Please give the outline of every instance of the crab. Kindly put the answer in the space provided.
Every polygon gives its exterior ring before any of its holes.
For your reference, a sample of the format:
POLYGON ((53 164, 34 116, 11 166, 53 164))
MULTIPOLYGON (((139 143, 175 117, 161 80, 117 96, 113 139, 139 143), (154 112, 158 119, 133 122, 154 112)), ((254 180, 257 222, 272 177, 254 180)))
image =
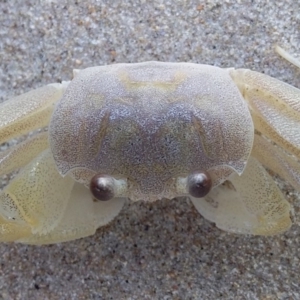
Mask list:
POLYGON ((153 201, 160 199, 187 196, 203 217, 215 223, 218 228, 235 233, 259 235, 272 235, 284 232, 291 226, 290 205, 266 169, 271 170, 300 191, 300 90, 269 76, 246 69, 223 69, 213 66, 189 63, 144 62, 131 64, 118 64, 75 70, 73 81, 50 84, 26 93, 0 104, 0 144, 35 131, 32 137, 0 153, 0 175, 20 171, 0 193, 0 241, 33 244, 48 244, 72 240, 94 234, 99 227, 107 224, 118 215, 127 199, 153 201))

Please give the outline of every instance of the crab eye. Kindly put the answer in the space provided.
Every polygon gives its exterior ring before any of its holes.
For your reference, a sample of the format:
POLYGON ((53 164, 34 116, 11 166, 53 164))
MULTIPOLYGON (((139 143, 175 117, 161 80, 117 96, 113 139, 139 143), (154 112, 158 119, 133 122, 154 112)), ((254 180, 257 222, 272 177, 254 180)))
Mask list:
POLYGON ((92 177, 90 184, 90 190, 94 197, 98 200, 103 201, 107 201, 113 198, 115 193, 114 192, 115 188, 114 179, 111 177, 107 175, 101 174, 96 174, 96 175, 92 177))
POLYGON ((187 189, 190 195, 196 198, 200 198, 206 196, 209 192, 210 191, 212 186, 212 182, 211 178, 207 172, 196 172, 188 176, 187 185, 187 189))

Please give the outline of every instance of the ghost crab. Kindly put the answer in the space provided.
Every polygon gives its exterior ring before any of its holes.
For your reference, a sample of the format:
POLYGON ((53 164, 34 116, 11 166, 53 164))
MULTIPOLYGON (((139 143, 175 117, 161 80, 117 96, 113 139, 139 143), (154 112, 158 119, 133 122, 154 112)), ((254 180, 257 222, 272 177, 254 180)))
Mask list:
POLYGON ((153 201, 158 199, 188 196, 201 214, 220 228, 229 232, 263 235, 271 235, 283 232, 291 226, 290 206, 264 167, 272 170, 300 190, 300 91, 296 88, 260 73, 244 69, 222 69, 212 66, 184 63, 145 62, 134 64, 120 64, 90 68, 74 72, 75 78, 70 82, 48 85, 21 95, 1 104, 0 109, 0 144, 39 128, 49 127, 47 131, 43 131, 3 152, 0 157, 0 176, 19 169, 19 174, 0 192, 0 240, 36 244, 54 243, 75 239, 93 234, 97 228, 108 223, 119 213, 126 199, 153 201))

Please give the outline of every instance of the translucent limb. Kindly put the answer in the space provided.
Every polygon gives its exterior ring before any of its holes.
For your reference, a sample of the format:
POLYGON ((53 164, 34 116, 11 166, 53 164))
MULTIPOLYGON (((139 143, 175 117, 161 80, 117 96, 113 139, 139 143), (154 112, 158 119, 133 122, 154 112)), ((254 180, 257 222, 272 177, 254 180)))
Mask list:
POLYGON ((231 177, 229 182, 214 189, 204 198, 191 198, 197 210, 207 219, 216 223, 216 226, 226 231, 245 234, 264 235, 272 235, 284 232, 291 226, 290 213, 290 205, 284 198, 282 194, 269 174, 265 170, 254 158, 250 158, 244 172, 241 176, 235 174, 231 177))
POLYGON ((16 223, 20 222, 21 227, 23 226, 30 227, 32 234, 44 234, 52 230, 57 224, 63 216, 74 182, 70 177, 62 178, 58 173, 50 150, 48 149, 40 154, 39 156, 21 170, 19 174, 0 192, 0 213, 3 218, 12 223, 16 223))
POLYGON ((298 60, 287 52, 282 48, 278 46, 276 46, 275 49, 278 54, 291 63, 296 66, 300 68, 300 61, 298 60))
POLYGON ((80 184, 75 184, 74 180, 69 176, 61 177, 57 170, 49 148, 42 153, 22 170, 0 194, 0 241, 16 241, 26 243, 36 244, 55 243, 74 239, 90 235, 94 233, 98 227, 106 224, 114 218, 120 211, 124 203, 125 199, 121 198, 115 198, 109 201, 103 202, 94 202, 90 191, 80 184))
POLYGON ((11 172, 24 166, 36 157, 43 151, 49 147, 48 140, 48 132, 42 132, 23 142, 7 150, 0 153, 0 176, 11 172))
POLYGON ((245 69, 233 70, 229 70, 230 74, 242 93, 250 108, 254 122, 255 128, 269 138, 298 157, 300 159, 300 90, 292 86, 273 78, 263 74, 245 69))
POLYGON ((62 219, 52 231, 44 235, 35 234, 22 239, 19 239, 18 242, 29 244, 49 244, 68 241, 92 235, 95 233, 96 229, 109 223, 112 219, 118 215, 125 202, 125 198, 114 198, 108 201, 93 201, 89 190, 81 184, 75 183, 75 184, 70 197, 62 219))
POLYGON ((54 105, 61 97, 67 84, 65 81, 63 84, 50 84, 45 86, 28 92, 4 102, 0 104, 0 144, 8 140, 22 135, 39 128, 47 126, 50 120, 54 107, 54 105))
POLYGON ((280 148, 272 144, 262 136, 255 135, 254 144, 252 151, 252 155, 262 164, 277 174, 282 178, 288 182, 296 189, 300 192, 300 165, 298 160, 293 157, 294 156, 289 155, 280 148))
POLYGON ((272 126, 268 124, 266 120, 265 120, 260 116, 252 112, 252 117, 254 125, 257 131, 258 131, 281 147, 283 148, 290 153, 291 153, 300 159, 300 146, 294 143, 292 143, 287 140, 286 140, 285 136, 281 136, 272 126))

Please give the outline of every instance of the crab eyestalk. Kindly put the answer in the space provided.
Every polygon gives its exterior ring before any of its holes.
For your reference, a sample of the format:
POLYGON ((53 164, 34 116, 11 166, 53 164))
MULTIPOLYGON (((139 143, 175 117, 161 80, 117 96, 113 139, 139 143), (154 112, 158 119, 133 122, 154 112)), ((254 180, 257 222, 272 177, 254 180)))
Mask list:
POLYGON ((92 177, 92 178, 90 182, 90 190, 95 199, 101 201, 106 201, 111 200, 111 199, 120 195, 124 195, 125 189, 127 189, 127 186, 126 181, 122 180, 123 179, 118 180, 108 175, 104 174, 97 174, 92 177))
POLYGON ((201 198, 207 195, 211 189, 212 185, 212 180, 210 176, 207 172, 203 171, 205 172, 195 172, 188 176, 187 183, 187 187, 188 193, 192 196, 196 198, 201 198))
POLYGON ((211 175, 206 171, 197 171, 190 173, 188 176, 184 177, 178 177, 176 185, 176 190, 178 195, 188 196, 188 195, 195 198, 202 198, 206 196, 211 190, 214 184, 213 185, 213 180, 211 175))
POLYGON ((97 174, 91 179, 90 186, 90 190, 94 197, 98 200, 103 201, 107 201, 113 198, 115 194, 115 187, 114 180, 112 177, 105 175, 101 174, 97 174))

